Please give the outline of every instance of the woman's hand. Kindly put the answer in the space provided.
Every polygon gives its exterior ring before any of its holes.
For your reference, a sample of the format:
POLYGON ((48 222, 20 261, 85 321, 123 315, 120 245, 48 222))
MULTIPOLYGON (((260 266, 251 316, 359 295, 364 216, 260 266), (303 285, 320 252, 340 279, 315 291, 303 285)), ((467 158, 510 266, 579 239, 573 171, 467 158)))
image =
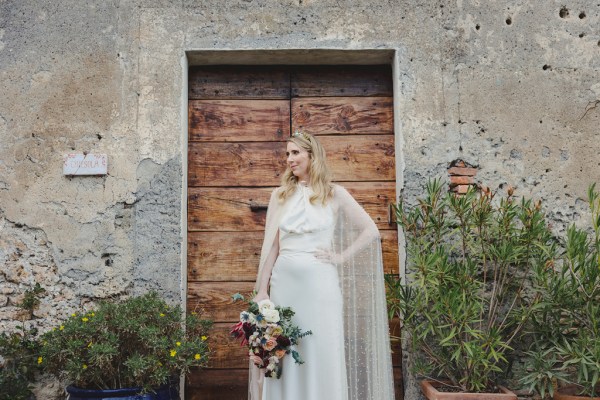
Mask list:
POLYGON ((315 253, 315 257, 319 260, 334 265, 342 264, 344 260, 343 259, 342 255, 334 252, 330 250, 322 249, 318 249, 315 253))
POLYGON ((252 301, 255 303, 257 303, 263 300, 268 299, 269 299, 269 297, 268 293, 264 292, 258 292, 252 301))

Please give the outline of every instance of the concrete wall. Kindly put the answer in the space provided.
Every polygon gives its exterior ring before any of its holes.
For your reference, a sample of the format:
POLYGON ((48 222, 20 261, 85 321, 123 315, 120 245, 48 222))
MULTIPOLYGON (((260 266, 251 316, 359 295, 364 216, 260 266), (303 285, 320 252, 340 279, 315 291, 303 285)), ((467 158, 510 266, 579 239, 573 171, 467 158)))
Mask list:
MULTIPOLYGON (((397 0, 115 0, 111 1, 39 0, 0 0, 0 264, 0 328, 15 328, 21 315, 15 306, 26 287, 37 281, 49 291, 31 324, 45 327, 58 321, 78 307, 100 298, 157 289, 174 302, 180 301, 182 253, 186 236, 182 219, 182 195, 185 191, 185 83, 186 51, 248 49, 394 49, 397 55, 397 100, 399 168, 406 195, 416 197, 428 177, 445 175, 449 161, 460 158, 481 168, 476 178, 493 189, 509 184, 517 187, 517 194, 541 198, 557 229, 586 217, 585 188, 600 177, 600 3, 596 1, 478 0, 435 1, 397 0), (109 154, 109 174, 101 177, 63 177, 62 154, 83 151, 109 154)), ((408 398, 415 398, 410 384, 408 398)))

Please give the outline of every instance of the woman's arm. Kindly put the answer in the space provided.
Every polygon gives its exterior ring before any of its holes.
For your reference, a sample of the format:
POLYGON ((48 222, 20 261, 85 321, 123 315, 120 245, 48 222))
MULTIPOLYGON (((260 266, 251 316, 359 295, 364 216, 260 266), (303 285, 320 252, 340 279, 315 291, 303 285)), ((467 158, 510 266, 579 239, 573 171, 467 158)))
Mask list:
POLYGON ((256 302, 269 298, 268 289, 271 276, 272 270, 279 254, 279 232, 277 232, 270 252, 266 259, 263 267, 263 271, 259 282, 256 296, 254 297, 253 301, 256 302))
POLYGON ((328 260, 335 264, 342 264, 372 243, 376 240, 380 240, 380 234, 375 223, 369 215, 343 187, 335 185, 335 198, 338 216, 344 220, 343 228, 349 230, 343 234, 348 237, 352 237, 352 243, 346 243, 346 247, 339 253, 327 252, 321 252, 317 254, 317 258, 328 260))

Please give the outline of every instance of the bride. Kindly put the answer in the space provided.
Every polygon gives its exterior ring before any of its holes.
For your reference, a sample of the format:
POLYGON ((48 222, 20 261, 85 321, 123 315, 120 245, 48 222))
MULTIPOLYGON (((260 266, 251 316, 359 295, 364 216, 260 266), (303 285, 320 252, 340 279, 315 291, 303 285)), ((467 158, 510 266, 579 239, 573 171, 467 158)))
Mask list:
POLYGON ((380 239, 378 230, 370 217, 345 189, 338 185, 332 184, 324 149, 314 136, 297 131, 287 142, 287 168, 282 180, 282 186, 273 191, 269 204, 254 301, 269 299, 277 305, 291 307, 296 313, 292 321, 303 330, 311 330, 313 334, 302 339, 297 348, 306 363, 294 364, 292 357, 282 358, 282 379, 265 378, 263 373, 250 362, 249 400, 392 400, 394 396, 380 239))

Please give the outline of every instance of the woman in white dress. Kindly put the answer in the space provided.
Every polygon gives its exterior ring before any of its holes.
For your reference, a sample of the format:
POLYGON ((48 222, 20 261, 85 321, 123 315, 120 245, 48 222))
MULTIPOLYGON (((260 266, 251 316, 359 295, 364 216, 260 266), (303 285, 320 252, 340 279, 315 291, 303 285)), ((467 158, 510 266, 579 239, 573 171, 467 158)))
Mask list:
POLYGON ((281 379, 265 378, 263 373, 250 363, 249 400, 393 400, 393 383, 379 232, 369 216, 343 187, 332 184, 324 149, 312 135, 296 132, 287 142, 287 168, 282 179, 282 186, 274 190, 270 200, 254 301, 270 298, 276 305, 290 307, 295 311, 293 322, 303 330, 311 330, 313 335, 301 339, 298 350, 306 364, 296 365, 291 355, 283 358, 281 379))

